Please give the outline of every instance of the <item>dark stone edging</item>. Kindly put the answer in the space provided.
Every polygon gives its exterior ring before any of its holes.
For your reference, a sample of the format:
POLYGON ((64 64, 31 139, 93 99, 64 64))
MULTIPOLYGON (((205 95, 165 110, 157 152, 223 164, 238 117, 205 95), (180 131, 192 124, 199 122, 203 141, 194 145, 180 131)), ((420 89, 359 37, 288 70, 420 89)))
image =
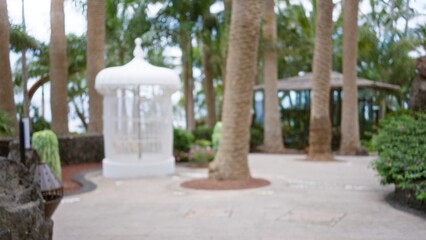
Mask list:
MULTIPOLYGON (((59 152, 61 160, 61 164, 65 166, 84 163, 92 163, 101 162, 105 156, 104 151, 104 146, 103 135, 99 134, 85 134, 83 135, 74 135, 58 136, 59 152)), ((18 139, 5 137, 0 137, 0 156, 7 157, 9 153, 17 150, 19 155, 19 148, 18 139)))
POLYGON ((391 206, 396 209, 400 211, 406 212, 413 215, 417 216, 426 220, 426 209, 422 210, 417 209, 410 207, 411 206, 407 204, 397 200, 395 197, 395 192, 392 192, 385 197, 385 201, 391 206))
POLYGON ((100 171, 100 169, 92 169, 90 170, 82 171, 77 173, 73 176, 72 180, 78 182, 80 185, 81 183, 81 188, 78 189, 74 191, 65 193, 65 196, 71 196, 86 193, 95 190, 97 187, 98 186, 94 183, 86 179, 86 176, 87 174, 95 172, 100 171))

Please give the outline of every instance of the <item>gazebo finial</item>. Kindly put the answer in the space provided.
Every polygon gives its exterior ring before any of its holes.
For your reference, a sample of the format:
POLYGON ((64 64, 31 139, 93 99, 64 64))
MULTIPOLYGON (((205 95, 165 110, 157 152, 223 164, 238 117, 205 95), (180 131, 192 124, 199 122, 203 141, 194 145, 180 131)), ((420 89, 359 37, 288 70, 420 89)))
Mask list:
POLYGON ((136 38, 135 41, 135 48, 133 52, 135 58, 143 58, 144 56, 143 51, 141 46, 142 42, 141 38, 136 38))

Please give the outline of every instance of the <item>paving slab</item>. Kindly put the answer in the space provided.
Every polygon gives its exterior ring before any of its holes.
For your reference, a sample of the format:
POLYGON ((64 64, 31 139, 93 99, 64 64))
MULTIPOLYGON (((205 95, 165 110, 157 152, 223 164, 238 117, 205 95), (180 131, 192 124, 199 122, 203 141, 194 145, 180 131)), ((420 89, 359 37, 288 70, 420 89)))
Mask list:
POLYGON ((422 217, 393 208, 384 200, 394 189, 390 186, 381 186, 375 172, 370 168, 370 163, 374 157, 349 157, 337 156, 339 162, 306 162, 303 155, 250 154, 249 159, 250 168, 253 176, 270 180, 272 185, 262 188, 242 190, 212 191, 185 189, 179 186, 184 181, 207 176, 207 170, 177 166, 176 175, 164 177, 124 180, 115 180, 103 178, 100 171, 89 173, 86 177, 98 186, 94 191, 64 198, 53 217, 55 223, 54 230, 54 239, 63 240, 85 239, 122 240, 158 239, 213 240, 231 239, 266 240, 399 240, 426 240, 426 221, 422 217))

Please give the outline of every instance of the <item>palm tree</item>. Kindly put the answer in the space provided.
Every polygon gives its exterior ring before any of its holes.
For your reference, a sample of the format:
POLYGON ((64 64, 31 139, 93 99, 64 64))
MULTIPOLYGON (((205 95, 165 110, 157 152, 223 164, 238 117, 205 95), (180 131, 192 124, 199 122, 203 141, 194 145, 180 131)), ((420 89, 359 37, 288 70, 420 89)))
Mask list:
POLYGON ((214 1, 210 0, 211 1, 199 1, 198 4, 200 13, 199 13, 202 17, 202 28, 200 33, 201 37, 202 62, 204 73, 203 87, 204 87, 205 102, 207 109, 207 120, 206 122, 208 127, 213 128, 216 123, 216 104, 214 84, 214 61, 211 59, 215 56, 214 49, 214 45, 212 35, 213 30, 218 30, 217 23, 217 19, 212 15, 210 11, 210 7, 214 1))
POLYGON ((68 116, 67 93, 68 64, 67 63, 67 48, 64 23, 64 0, 51 0, 51 31, 49 55, 50 55, 50 67, 51 89, 51 101, 52 123, 52 130, 59 135, 63 135, 68 133, 68 116))
MULTIPOLYGON (((27 60, 26 55, 27 49, 24 47, 22 50, 21 64, 22 68, 22 81, 21 86, 22 84, 23 98, 23 117, 28 118, 29 116, 29 109, 30 105, 27 86, 28 85, 27 60)), ((26 1, 22 0, 22 8, 21 6, 22 14, 22 23, 23 31, 26 32, 25 10, 25 2, 26 1)))
POLYGON ((186 129, 192 132, 195 128, 194 101, 193 91, 194 87, 193 71, 192 34, 195 21, 196 20, 194 12, 196 8, 197 1, 181 0, 162 0, 165 6, 159 13, 157 19, 157 25, 161 28, 159 32, 166 33, 166 38, 171 39, 179 44, 182 54, 181 60, 182 62, 182 76, 184 95, 184 102, 186 118, 186 129))
POLYGON ((276 19, 274 9, 274 0, 267 0, 264 2, 263 17, 263 35, 264 47, 263 51, 264 65, 264 85, 265 107, 264 141, 263 150, 266 152, 277 153, 284 152, 284 149, 282 139, 282 135, 277 92, 277 76, 278 72, 277 67, 277 55, 275 46, 277 34, 276 33, 276 19))
POLYGON ((215 101, 214 88, 213 79, 214 75, 213 70, 213 66, 211 60, 211 55, 212 57, 211 50, 209 44, 210 40, 204 40, 202 46, 202 54, 203 52, 202 60, 204 72, 204 81, 203 81, 205 97, 207 109, 207 126, 211 128, 215 127, 216 121, 216 116, 215 101))
POLYGON ((95 83, 95 78, 97 74, 104 66, 105 31, 105 0, 91 0, 87 2, 87 19, 88 23, 87 28, 87 79, 89 94, 89 125, 88 129, 89 133, 102 133, 103 126, 102 121, 102 96, 98 93, 96 91, 94 87, 95 83))
POLYGON ((343 97, 341 123, 341 136, 340 153, 347 155, 355 155, 360 147, 359 125, 358 116, 358 100, 357 77, 357 72, 356 68, 357 64, 357 53, 358 43, 357 39, 358 33, 357 29, 358 9, 358 0, 353 0, 351 1, 344 1, 343 10, 343 91, 343 97))
POLYGON ((184 98, 186 118, 186 129, 189 131, 193 131, 195 128, 194 102, 193 90, 194 88, 193 83, 194 85, 193 73, 192 69, 193 65, 192 60, 192 45, 191 41, 192 41, 191 33, 188 34, 188 30, 191 31, 190 29, 186 29, 186 27, 182 27, 180 31, 180 44, 182 52, 182 77, 184 84, 184 98))
POLYGON ((331 154, 331 124, 329 112, 330 79, 332 52, 332 24, 333 0, 322 0, 317 2, 317 10, 316 33, 313 66, 313 74, 314 80, 312 86, 312 99, 310 119, 309 140, 309 152, 307 158, 309 160, 332 160, 333 158, 331 154))
POLYGON ((16 112, 13 93, 13 86, 9 55, 9 40, 10 36, 9 29, 9 25, 7 9, 7 0, 0 0, 0 60, 0 86, 0 111, 5 111, 8 115, 10 119, 11 123, 11 127, 17 129, 16 112))
POLYGON ((261 12, 263 0, 233 0, 231 24, 230 42, 227 60, 226 85, 225 97, 222 118, 223 123, 219 149, 215 159, 209 166, 209 178, 223 180, 242 180, 251 178, 247 157, 249 148, 249 128, 251 120, 250 110, 253 92, 253 87, 257 69, 257 52, 261 12))
MULTIPOLYGON (((223 88, 223 92, 225 91, 226 73, 226 66, 228 51, 229 35, 231 18, 232 4, 232 0, 224 0, 224 20, 222 25, 221 23, 221 28, 219 32, 221 33, 220 42, 220 55, 222 60, 220 70, 221 68, 222 80, 223 88)), ((223 107, 221 106, 221 110, 223 107)), ((222 104, 220 104, 223 105, 223 101, 222 104)))

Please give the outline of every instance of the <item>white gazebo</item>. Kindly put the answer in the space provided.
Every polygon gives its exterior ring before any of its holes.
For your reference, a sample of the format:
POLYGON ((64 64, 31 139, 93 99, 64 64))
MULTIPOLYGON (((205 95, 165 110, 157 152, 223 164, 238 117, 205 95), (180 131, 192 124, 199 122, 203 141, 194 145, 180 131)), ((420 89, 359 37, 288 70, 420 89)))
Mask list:
POLYGON ((103 95, 103 126, 105 153, 105 158, 103 162, 103 176, 111 178, 133 178, 149 176, 160 176, 174 173, 175 163, 173 152, 172 108, 171 95, 180 88, 180 81, 178 75, 170 69, 154 66, 144 60, 141 44, 141 39, 135 39, 134 59, 124 66, 106 68, 99 72, 96 78, 95 89, 103 95))

